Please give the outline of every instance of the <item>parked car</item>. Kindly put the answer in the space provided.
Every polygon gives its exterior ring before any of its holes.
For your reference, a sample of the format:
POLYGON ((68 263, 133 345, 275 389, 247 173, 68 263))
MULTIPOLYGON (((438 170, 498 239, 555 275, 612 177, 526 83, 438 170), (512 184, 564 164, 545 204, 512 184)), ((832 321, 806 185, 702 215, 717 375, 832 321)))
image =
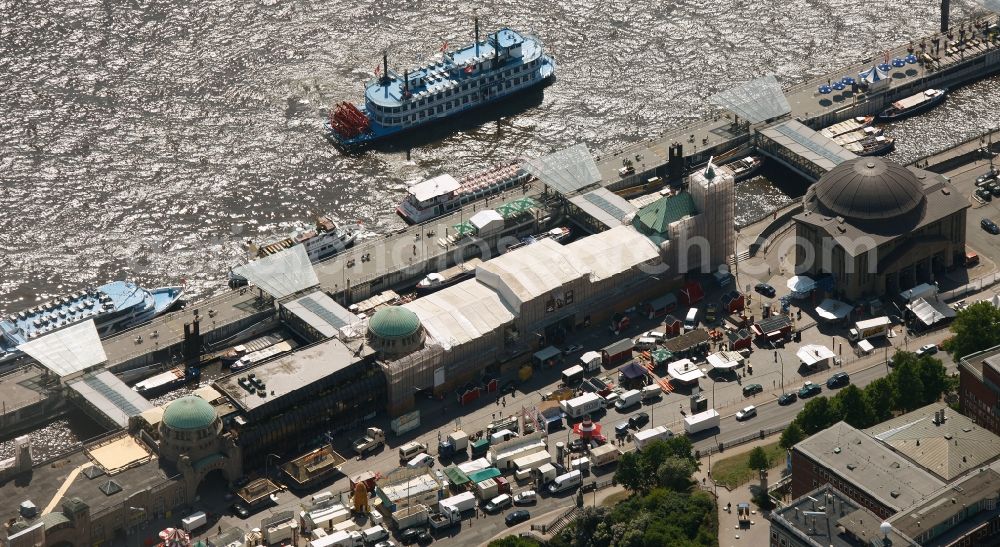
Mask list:
POLYGON ((989 189, 990 188, 982 187, 975 190, 975 195, 984 201, 990 201, 992 198, 992 194, 989 189))
POLYGON ((755 291, 760 294, 769 298, 774 298, 776 294, 774 287, 766 283, 758 283, 754 288, 755 291))
POLYGON ((744 408, 736 413, 735 417, 737 421, 743 421, 751 418, 757 416, 757 410, 755 406, 751 405, 744 408))
POLYGON ((983 218, 981 223, 982 228, 988 232, 995 235, 1000 234, 1000 227, 996 223, 989 219, 983 218))
POLYGON ((511 506, 512 502, 512 497, 507 494, 502 494, 493 498, 486 504, 484 508, 487 513, 497 513, 506 508, 511 506))
POLYGON ((577 352, 581 351, 583 349, 583 345, 573 344, 564 349, 563 352, 564 355, 568 355, 577 352))
POLYGON ((636 430, 640 429, 644 426, 649 422, 649 415, 644 412, 639 412, 629 418, 629 424, 636 430))
POLYGON ((992 169, 977 178, 975 184, 980 185, 987 183, 993 179, 998 178, 998 174, 1000 174, 1000 170, 992 169))
POLYGON ((799 398, 805 399, 816 395, 821 392, 821 388, 819 385, 809 381, 807 381, 799 391, 798 394, 799 398))
POLYGON ((240 503, 236 503, 231 507, 233 515, 243 519, 249 518, 250 514, 249 509, 244 505, 240 503))
POLYGON ((933 344, 928 344, 921 347, 915 352, 917 356, 930 355, 936 354, 938 351, 937 345, 933 344))
POLYGON ((589 442, 583 439, 576 439, 569 444, 569 449, 571 453, 579 453, 586 452, 589 447, 589 442))
POLYGON ((510 513, 505 517, 505 521, 508 526, 512 526, 528 520, 531 518, 530 512, 526 510, 517 510, 510 513))
POLYGON ((988 186, 988 188, 993 197, 1000 197, 1000 184, 995 181, 988 186))
POLYGON ((758 393, 762 393, 764 387, 760 384, 747 384, 742 388, 743 396, 748 397, 758 393))
POLYGON ((796 394, 793 392, 788 392, 790 393, 785 393, 778 397, 778 404, 783 406, 792 404, 792 403, 796 402, 797 398, 796 394))
POLYGON ((844 372, 838 372, 829 378, 826 383, 827 387, 830 389, 836 388, 848 385, 850 383, 850 379, 848 373, 844 372))
POLYGON ((402 543, 406 545, 417 543, 423 543, 427 540, 421 539, 421 536, 425 536, 429 537, 429 534, 425 528, 421 527, 416 527, 412 528, 408 528, 400 533, 399 538, 402 543))
POLYGON ((624 437, 628 435, 628 431, 630 426, 629 422, 623 421, 615 425, 615 433, 617 437, 624 437))
POLYGON ((537 502, 537 494, 535 490, 526 490, 515 494, 513 503, 516 505, 522 505, 533 504, 537 502))

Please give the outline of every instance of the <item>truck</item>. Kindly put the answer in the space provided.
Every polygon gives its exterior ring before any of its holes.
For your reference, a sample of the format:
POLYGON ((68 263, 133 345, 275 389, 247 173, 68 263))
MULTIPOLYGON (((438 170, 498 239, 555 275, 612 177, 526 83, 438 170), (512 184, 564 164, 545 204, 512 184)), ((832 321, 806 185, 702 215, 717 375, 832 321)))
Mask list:
POLYGON ((562 373, 562 382, 566 385, 572 385, 577 383, 583 379, 584 373, 584 368, 580 365, 575 365, 566 369, 562 373))
POLYGON ((571 418, 580 418, 584 416, 599 411, 603 406, 603 398, 595 393, 585 393, 584 395, 565 401, 561 401, 560 405, 564 413, 571 418))
POLYGON ((443 440, 439 441, 438 454, 441 458, 452 458, 460 453, 465 453, 469 444, 468 439, 468 435, 462 430, 456 430, 451 433, 443 440))
POLYGON ((182 528, 189 533, 207 524, 207 514, 203 511, 198 511, 182 519, 182 528))
POLYGON ((621 454, 617 446, 614 443, 610 442, 594 448, 590 452, 590 456, 591 464, 595 467, 600 467, 617 461, 621 454))
POLYGON ((374 427, 368 427, 366 431, 365 436, 355 440, 352 444, 354 451, 363 457, 380 449, 385 443, 385 434, 380 428, 374 427))
POLYGON ((535 469, 547 463, 551 463, 551 456, 548 451, 543 450, 529 455, 518 458, 514 460, 513 464, 516 471, 523 471, 535 469))
POLYGON ((425 505, 419 504, 415 504, 396 511, 392 513, 392 519, 396 526, 397 530, 401 531, 414 526, 425 524, 428 520, 429 511, 425 505))
POLYGON ((547 463, 533 470, 534 477, 537 483, 544 484, 549 482, 555 479, 558 473, 554 465, 550 463, 547 463))
POLYGON ((893 322, 886 316, 876 318, 864 320, 856 322, 854 328, 849 330, 849 339, 855 342, 881 336, 886 336, 889 328, 893 322))
POLYGON ((642 400, 646 402, 660 398, 663 394, 662 388, 658 383, 653 383, 644 387, 641 391, 642 400))
POLYGON ((673 433, 665 426, 660 426, 636 432, 633 436, 634 441, 637 449, 641 450, 648 444, 656 440, 666 440, 672 437, 673 433))
POLYGON ((709 429, 719 427, 720 421, 720 414, 714 409, 709 409, 703 412, 684 417, 684 425, 685 431, 689 436, 709 429))
POLYGON ((498 495, 500 486, 498 482, 495 478, 490 478, 476 483, 474 487, 476 494, 481 500, 488 500, 498 495))
POLYGON ((485 455, 488 453, 490 446, 490 438, 486 436, 471 443, 471 455, 474 459, 485 455))
POLYGON ((619 396, 619 400, 615 403, 615 407, 619 410, 624 410, 640 403, 642 398, 642 391, 633 389, 623 393, 619 396))
POLYGON ((469 511, 475 508, 477 501, 475 495, 471 492, 466 491, 460 494, 443 499, 438 502, 438 508, 440 512, 444 513, 446 508, 458 513, 469 511))
POLYGON ((309 547, 362 547, 364 544, 361 533, 357 531, 339 531, 316 539, 309 542, 309 547))

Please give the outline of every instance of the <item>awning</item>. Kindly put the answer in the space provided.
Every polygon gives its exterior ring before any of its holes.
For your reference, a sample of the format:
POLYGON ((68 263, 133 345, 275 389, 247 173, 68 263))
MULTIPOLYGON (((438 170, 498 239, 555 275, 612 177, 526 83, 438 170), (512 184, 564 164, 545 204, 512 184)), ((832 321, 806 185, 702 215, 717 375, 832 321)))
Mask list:
POLYGON ((825 362, 835 357, 835 353, 825 346, 812 344, 803 346, 796 352, 798 359, 807 366, 813 366, 819 363, 825 362))
POLYGON ((251 283, 277 300, 305 289, 320 285, 304 244, 291 247, 274 254, 257 259, 233 269, 234 273, 245 278, 251 283))
POLYGON ((553 346, 549 346, 537 352, 532 356, 536 359, 541 362, 543 362, 549 359, 562 355, 562 351, 553 346))
POLYGON ((874 346, 867 340, 861 340, 857 345, 858 349, 863 353, 868 354, 874 351, 874 346))
POLYGON ((814 289, 815 287, 815 282, 812 278, 805 276, 794 276, 787 281, 787 287, 792 291, 798 293, 805 293, 814 289))
POLYGON ((646 369, 639 365, 634 363, 631 363, 620 368, 619 371, 625 379, 634 380, 648 375, 646 369))
POLYGON ((853 306, 838 300, 828 298, 822 301, 815 309, 818 316, 822 319, 830 321, 838 320, 842 320, 849 316, 853 306))
POLYGON ((906 307, 926 326, 931 326, 940 321, 955 317, 956 312, 945 303, 935 299, 930 301, 919 298, 906 307))
POLYGON ((708 364, 714 369, 729 371, 743 365, 743 357, 737 352, 727 352, 719 352, 708 355, 707 360, 708 364))
POLYGON ((689 382, 696 381, 706 375, 693 362, 688 359, 683 359, 667 365, 669 378, 682 382, 689 382))
POLYGON ((79 373, 106 362, 107 358, 93 319, 78 323, 27 342, 17 347, 61 378, 79 373))

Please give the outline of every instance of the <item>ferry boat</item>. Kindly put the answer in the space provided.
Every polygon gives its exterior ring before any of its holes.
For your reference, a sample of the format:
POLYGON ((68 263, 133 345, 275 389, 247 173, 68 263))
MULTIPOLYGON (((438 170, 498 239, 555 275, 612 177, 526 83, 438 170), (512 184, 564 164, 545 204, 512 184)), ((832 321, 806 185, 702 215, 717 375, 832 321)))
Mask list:
POLYGON ((325 124, 327 139, 345 150, 353 150, 438 120, 450 118, 550 82, 555 74, 556 64, 552 58, 544 54, 542 43, 536 38, 505 27, 481 41, 479 35, 479 21, 475 20, 475 43, 458 50, 441 52, 430 64, 406 71, 401 75, 389 71, 387 57, 383 55, 383 67, 380 76, 366 85, 364 104, 359 106, 344 101, 336 105, 325 124))
POLYGON ((892 151, 895 145, 895 139, 879 135, 880 136, 870 137, 864 140, 844 145, 845 149, 860 156, 877 156, 886 154, 892 151))
POLYGON ((473 258, 465 262, 439 272, 431 273, 424 277, 416 286, 416 292, 421 295, 429 294, 450 286, 464 280, 472 278, 475 274, 476 268, 481 262, 479 258, 473 258))
POLYGON ((406 196, 396 209, 398 215, 411 224, 418 224, 437 217, 445 215, 467 204, 502 192, 526 183, 530 179, 530 175, 520 167, 519 161, 499 165, 489 170, 477 173, 458 180, 446 173, 409 186, 406 196))
POLYGON ((947 89, 929 89, 922 92, 900 100, 893 102, 891 106, 878 114, 878 118, 884 120, 891 121, 900 119, 926 111, 940 103, 946 98, 947 89))
POLYGON ((726 164, 720 167, 720 169, 728 170, 733 174, 734 182, 740 182, 750 178, 759 170, 763 163, 763 158, 755 155, 750 155, 726 164))
POLYGON ((869 126, 874 122, 875 116, 860 116, 834 124, 819 131, 822 135, 832 139, 843 134, 850 133, 869 126))
POLYGON ((518 243, 513 244, 506 248, 505 253, 537 242, 543 239, 552 239, 561 243, 570 237, 570 229, 567 227, 557 227, 542 233, 525 237, 521 239, 518 243))
POLYGON ((842 146, 867 139, 872 137, 876 137, 882 135, 882 130, 871 126, 867 126, 852 132, 846 133, 836 137, 833 140, 842 146))
MULTIPOLYGON (((259 246, 250 241, 247 242, 247 250, 251 260, 268 256, 298 245, 303 245, 311 262, 316 263, 345 250, 354 244, 360 231, 360 225, 339 225, 328 216, 322 216, 317 219, 315 228, 294 234, 279 241, 259 246)), ((230 269, 229 276, 229 284, 233 289, 247 284, 247 279, 230 269)))
POLYGON ((134 283, 123 281, 113 281, 92 290, 80 291, 10 315, 0 322, 0 364, 15 360, 24 355, 18 346, 36 338, 80 322, 93 319, 99 335, 105 337, 148 321, 166 312, 177 304, 183 292, 183 287, 164 287, 147 290, 134 283))
POLYGON ((190 382, 197 381, 200 377, 200 369, 196 367, 190 367, 186 369, 183 367, 177 367, 168 371, 157 374, 135 384, 132 389, 140 395, 146 398, 158 396, 178 388, 190 382))

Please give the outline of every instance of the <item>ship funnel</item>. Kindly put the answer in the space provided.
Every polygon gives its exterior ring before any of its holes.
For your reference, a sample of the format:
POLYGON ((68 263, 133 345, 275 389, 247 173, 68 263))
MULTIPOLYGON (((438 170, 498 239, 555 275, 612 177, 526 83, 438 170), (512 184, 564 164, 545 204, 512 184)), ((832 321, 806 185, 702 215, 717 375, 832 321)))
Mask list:
POLYGON ((389 81, 388 68, 387 51, 383 51, 383 71, 382 80, 383 84, 388 83, 389 81))
POLYGON ((475 50, 475 57, 479 58, 478 57, 480 53, 479 50, 479 43, 480 39, 479 34, 479 22, 478 17, 474 17, 474 28, 475 50))

